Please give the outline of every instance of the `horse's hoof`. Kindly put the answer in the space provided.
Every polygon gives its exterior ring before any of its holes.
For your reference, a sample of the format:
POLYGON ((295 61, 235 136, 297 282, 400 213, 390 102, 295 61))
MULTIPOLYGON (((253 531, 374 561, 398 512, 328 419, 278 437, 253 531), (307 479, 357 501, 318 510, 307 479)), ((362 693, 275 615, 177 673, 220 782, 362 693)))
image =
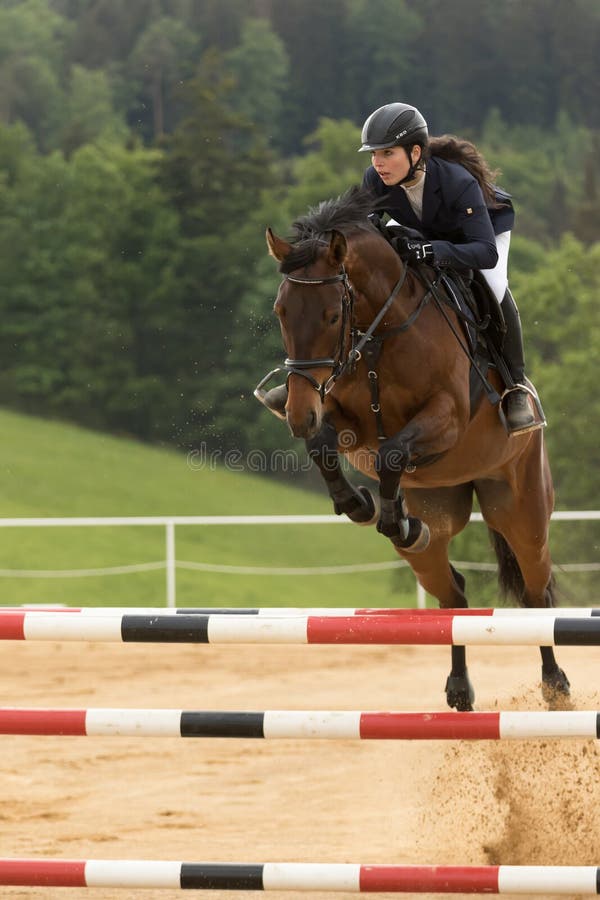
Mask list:
POLYGON ((570 698, 570 683, 566 675, 563 670, 557 667, 555 671, 548 673, 542 669, 542 695, 544 700, 548 705, 550 709, 556 710, 573 708, 570 698))
POLYGON ((370 491, 365 486, 361 486, 356 490, 350 487, 351 495, 345 497, 343 501, 334 501, 334 512, 338 515, 346 515, 353 523, 364 526, 371 525, 375 523, 378 519, 379 513, 378 505, 370 491))
POLYGON ((466 672, 464 675, 455 676, 451 674, 448 676, 445 688, 448 706, 459 711, 473 711, 473 705, 475 698, 474 690, 466 672))
POLYGON ((391 536, 391 540, 395 547, 409 553, 415 553, 424 551, 428 546, 430 542, 430 532, 427 524, 418 518, 408 517, 409 529, 405 539, 399 536, 391 536))
POLYGON ((375 524, 379 517, 379 502, 373 495, 369 489, 363 486, 359 486, 358 490, 365 502, 365 509, 360 511, 360 516, 349 516, 354 523, 363 526, 370 526, 375 524))

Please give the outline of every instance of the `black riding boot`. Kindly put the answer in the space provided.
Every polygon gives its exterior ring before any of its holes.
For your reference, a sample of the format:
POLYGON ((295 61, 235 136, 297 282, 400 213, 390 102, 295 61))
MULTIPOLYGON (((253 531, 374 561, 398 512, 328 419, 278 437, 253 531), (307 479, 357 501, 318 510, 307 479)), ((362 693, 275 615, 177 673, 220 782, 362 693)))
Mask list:
POLYGON ((288 392, 286 383, 273 388, 262 395, 259 399, 267 409, 279 418, 285 420, 286 416, 285 406, 287 402, 288 392))
POLYGON ((503 356, 509 370, 512 384, 505 384, 508 391, 505 397, 504 408, 507 425, 510 433, 516 433, 527 430, 536 425, 536 418, 533 412, 530 393, 522 387, 525 383, 525 373, 523 341, 519 311, 510 291, 507 287, 501 306, 507 329, 503 347, 503 356))

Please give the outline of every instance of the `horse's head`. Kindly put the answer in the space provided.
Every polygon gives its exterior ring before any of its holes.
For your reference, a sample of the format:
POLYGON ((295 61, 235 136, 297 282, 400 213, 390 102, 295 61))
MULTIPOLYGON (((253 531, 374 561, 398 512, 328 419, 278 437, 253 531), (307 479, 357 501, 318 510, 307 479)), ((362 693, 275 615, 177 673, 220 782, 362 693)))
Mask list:
POLYGON ((324 396, 333 383, 332 377, 342 364, 351 313, 351 290, 344 267, 348 244, 342 233, 333 229, 326 238, 310 238, 291 245, 268 229, 266 235, 269 252, 279 263, 283 277, 274 308, 280 324, 284 346, 287 354, 286 367, 288 374, 288 399, 286 407, 288 426, 295 437, 309 438, 315 435, 321 426, 324 396))

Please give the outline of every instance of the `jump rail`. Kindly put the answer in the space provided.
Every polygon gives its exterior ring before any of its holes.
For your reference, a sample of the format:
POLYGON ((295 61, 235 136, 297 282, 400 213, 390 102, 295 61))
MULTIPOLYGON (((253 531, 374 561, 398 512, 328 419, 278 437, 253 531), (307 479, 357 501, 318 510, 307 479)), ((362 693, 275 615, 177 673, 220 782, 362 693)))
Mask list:
POLYGON ((318 891, 428 893, 433 892, 503 894, 600 894, 600 868, 595 866, 427 866, 296 863, 265 863, 261 864, 126 860, 0 859, 0 885, 90 888, 94 887, 264 891, 318 891))
POLYGON ((99 616, 133 615, 244 615, 266 617, 315 616, 339 617, 360 616, 405 616, 414 617, 459 616, 532 617, 541 616, 575 618, 600 617, 600 608, 586 607, 510 608, 458 608, 454 609, 388 608, 367 608, 317 607, 313 608, 295 607, 268 607, 254 608, 232 607, 100 607, 34 606, 24 605, 16 607, 0 607, 0 614, 32 612, 43 613, 57 612, 99 616))
POLYGON ((0 708, 0 734, 82 736, 284 739, 310 739, 449 740, 559 738, 600 738, 600 711, 508 712, 432 712, 288 711, 237 712, 227 711, 189 711, 173 709, 54 709, 0 708))
POLYGON ((291 644, 471 645, 600 646, 600 617, 563 618, 559 616, 503 617, 446 615, 397 617, 376 615, 347 617, 328 616, 259 617, 240 615, 66 615, 62 613, 18 612, 0 616, 0 640, 43 640, 113 642, 187 643, 252 643, 291 644))

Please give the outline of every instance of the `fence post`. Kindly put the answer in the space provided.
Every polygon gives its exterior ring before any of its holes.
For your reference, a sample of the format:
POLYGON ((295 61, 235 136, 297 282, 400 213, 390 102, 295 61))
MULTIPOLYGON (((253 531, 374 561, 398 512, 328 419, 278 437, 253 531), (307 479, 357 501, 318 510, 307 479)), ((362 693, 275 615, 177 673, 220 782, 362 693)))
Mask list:
POLYGON ((166 606, 173 608, 176 606, 176 565, 175 542, 175 523, 171 520, 167 520, 165 524, 166 536, 166 606))

